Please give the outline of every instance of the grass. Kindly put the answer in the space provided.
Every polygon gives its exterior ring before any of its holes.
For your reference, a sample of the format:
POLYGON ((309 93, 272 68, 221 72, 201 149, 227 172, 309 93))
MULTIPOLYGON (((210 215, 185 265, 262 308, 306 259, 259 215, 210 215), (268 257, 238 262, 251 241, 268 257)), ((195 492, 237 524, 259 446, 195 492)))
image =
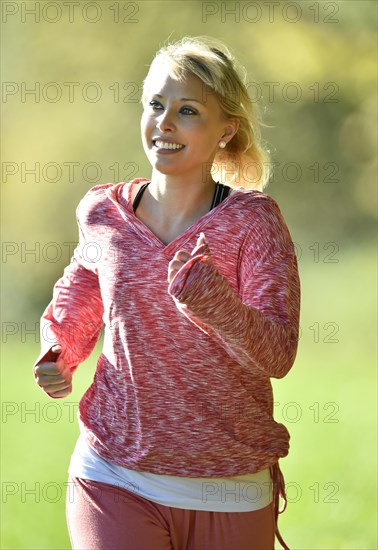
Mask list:
MULTIPOLYGON (((375 369, 376 321, 375 297, 371 295, 375 276, 374 249, 340 251, 338 263, 333 264, 299 261, 302 290, 301 340, 295 365, 285 379, 273 380, 275 396, 275 418, 286 425, 291 435, 289 456, 280 461, 287 487, 288 507, 279 520, 280 531, 291 549, 312 550, 372 550, 378 547, 376 535, 376 379, 375 369), (328 342, 330 335, 337 341, 328 342)), ((23 343, 10 341, 3 348, 1 377, 2 381, 2 530, 1 549, 61 550, 70 548, 65 522, 65 487, 68 463, 78 432, 75 405, 92 379, 101 342, 90 357, 76 372, 73 394, 65 400, 51 401, 34 384, 30 369, 39 349, 37 344, 30 341, 23 343)))

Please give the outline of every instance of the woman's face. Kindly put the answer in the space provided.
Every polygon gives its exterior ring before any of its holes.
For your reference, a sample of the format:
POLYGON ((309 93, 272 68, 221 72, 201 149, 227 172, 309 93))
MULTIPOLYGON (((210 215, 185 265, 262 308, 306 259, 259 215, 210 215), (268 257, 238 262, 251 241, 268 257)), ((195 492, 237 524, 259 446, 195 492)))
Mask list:
POLYGON ((227 142, 234 134, 238 125, 237 121, 226 118, 213 91, 194 75, 189 72, 184 81, 177 81, 171 78, 164 69, 159 72, 155 70, 149 85, 141 121, 141 129, 143 146, 146 154, 153 168, 166 175, 191 175, 197 177, 201 175, 205 179, 209 173, 220 140, 225 137, 227 142))

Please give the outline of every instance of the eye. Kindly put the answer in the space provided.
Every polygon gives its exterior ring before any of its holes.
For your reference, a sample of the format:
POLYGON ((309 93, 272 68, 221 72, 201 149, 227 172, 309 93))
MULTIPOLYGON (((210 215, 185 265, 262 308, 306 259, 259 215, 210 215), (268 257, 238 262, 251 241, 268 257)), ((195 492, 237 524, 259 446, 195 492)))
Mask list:
MULTIPOLYGON (((180 113, 181 113, 187 116, 187 115, 192 116, 197 114, 196 110, 188 106, 184 106, 180 109, 180 113)), ((165 108, 163 106, 159 101, 155 100, 151 100, 148 105, 151 107, 153 111, 159 111, 165 108)))
POLYGON ((190 107, 185 107, 187 106, 183 107, 182 108, 180 112, 182 112, 183 114, 190 115, 194 115, 198 113, 193 109, 190 107))
POLYGON ((161 103, 159 103, 159 102, 155 100, 151 100, 149 103, 149 107, 150 105, 153 109, 154 110, 159 109, 157 108, 162 107, 161 103))

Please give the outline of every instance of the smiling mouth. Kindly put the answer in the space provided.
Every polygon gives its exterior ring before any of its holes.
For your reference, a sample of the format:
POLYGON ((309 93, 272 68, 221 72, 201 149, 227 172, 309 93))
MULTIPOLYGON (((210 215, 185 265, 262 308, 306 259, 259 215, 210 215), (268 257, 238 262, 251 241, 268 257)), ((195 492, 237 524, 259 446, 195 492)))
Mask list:
POLYGON ((185 146, 181 144, 175 143, 170 143, 158 140, 153 140, 153 145, 159 149, 175 150, 179 150, 184 148, 185 146))

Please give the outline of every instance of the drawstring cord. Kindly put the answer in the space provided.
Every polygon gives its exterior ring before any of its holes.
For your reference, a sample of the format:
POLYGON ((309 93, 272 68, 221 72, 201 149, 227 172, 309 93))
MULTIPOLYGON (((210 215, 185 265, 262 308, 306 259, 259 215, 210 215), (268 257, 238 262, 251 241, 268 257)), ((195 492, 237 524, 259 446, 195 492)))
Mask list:
POLYGON ((283 513, 286 508, 287 504, 287 499, 285 489, 285 484, 283 475, 280 469, 277 461, 274 465, 269 468, 271 473, 273 484, 273 497, 274 505, 275 527, 275 533, 278 540, 282 546, 283 550, 289 550, 289 548, 284 541, 279 531, 278 526, 278 514, 283 513), (279 500, 280 496, 283 498, 284 502, 281 508, 279 508, 279 500))

